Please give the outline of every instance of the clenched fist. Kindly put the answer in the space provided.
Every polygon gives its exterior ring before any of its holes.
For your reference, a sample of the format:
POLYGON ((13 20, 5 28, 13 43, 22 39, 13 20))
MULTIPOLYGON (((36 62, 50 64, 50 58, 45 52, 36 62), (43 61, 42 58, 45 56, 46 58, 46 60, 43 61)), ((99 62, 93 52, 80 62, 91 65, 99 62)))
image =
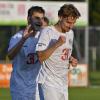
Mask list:
POLYGON ((66 42, 66 37, 63 35, 61 35, 58 40, 57 42, 60 46, 66 42))
POLYGON ((31 25, 29 25, 25 28, 25 30, 24 30, 23 38, 27 39, 28 37, 30 37, 32 34, 35 35, 36 33, 33 32, 32 28, 31 28, 31 25), (34 34, 33 33, 34 33, 34 34))

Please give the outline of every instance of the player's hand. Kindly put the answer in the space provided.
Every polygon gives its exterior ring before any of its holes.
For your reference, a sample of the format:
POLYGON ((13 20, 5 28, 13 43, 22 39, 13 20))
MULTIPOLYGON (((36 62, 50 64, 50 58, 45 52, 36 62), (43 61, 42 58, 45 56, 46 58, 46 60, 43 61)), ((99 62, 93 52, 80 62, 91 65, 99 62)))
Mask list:
POLYGON ((57 42, 60 46, 66 42, 66 37, 62 35, 61 35, 58 40, 57 42))
POLYGON ((27 39, 29 37, 33 34, 33 30, 31 29, 31 25, 28 25, 25 29, 24 31, 23 38, 27 39))
POLYGON ((78 63, 78 60, 75 58, 71 56, 69 61, 72 66, 72 67, 76 67, 78 63))

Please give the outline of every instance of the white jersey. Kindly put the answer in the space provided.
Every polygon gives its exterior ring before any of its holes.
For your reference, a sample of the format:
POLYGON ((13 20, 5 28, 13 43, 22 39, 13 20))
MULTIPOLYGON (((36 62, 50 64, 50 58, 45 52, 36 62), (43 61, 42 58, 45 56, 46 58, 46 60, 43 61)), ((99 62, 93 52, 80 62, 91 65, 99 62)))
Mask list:
MULTIPOLYGON (((14 91, 19 92, 19 90, 22 94, 27 93, 32 93, 32 94, 36 91, 37 79, 38 73, 41 67, 41 63, 40 65, 39 61, 35 62, 34 56, 36 45, 37 42, 39 37, 39 33, 38 33, 34 36, 36 37, 30 37, 26 40, 18 54, 15 56, 12 62, 13 71, 12 71, 10 83, 10 87, 11 91, 14 91)), ((19 32, 12 37, 9 45, 8 51, 20 41, 22 37, 23 31, 21 31, 19 32)))
POLYGON ((73 38, 73 32, 71 29, 69 32, 63 33, 58 32, 54 27, 54 26, 49 27, 51 26, 48 27, 43 30, 42 31, 42 32, 36 47, 36 51, 41 51, 46 49, 50 47, 49 46, 53 45, 58 39, 61 35, 65 35, 66 39, 66 43, 65 43, 61 46, 57 48, 49 58, 43 62, 43 66, 39 74, 39 82, 42 83, 44 82, 48 84, 47 85, 55 87, 59 87, 58 88, 62 86, 65 86, 68 82, 67 78, 69 63, 69 57, 70 57, 72 52, 73 38))

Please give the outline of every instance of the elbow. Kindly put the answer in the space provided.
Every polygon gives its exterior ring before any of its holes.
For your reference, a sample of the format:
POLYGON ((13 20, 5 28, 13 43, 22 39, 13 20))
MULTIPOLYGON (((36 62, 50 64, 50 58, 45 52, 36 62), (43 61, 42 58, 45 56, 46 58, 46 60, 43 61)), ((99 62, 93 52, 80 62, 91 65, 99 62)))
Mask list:
POLYGON ((7 57, 11 60, 13 59, 13 57, 8 51, 7 57))
POLYGON ((36 53, 38 54, 38 58, 41 64, 42 62, 43 64, 42 53, 41 52, 36 53))
POLYGON ((41 58, 40 59, 39 57, 39 61, 42 65, 43 61, 41 58))
POLYGON ((7 55, 10 60, 14 59, 8 54, 9 55, 7 55))
POLYGON ((37 52, 39 61, 41 62, 39 63, 43 63, 44 59, 45 60, 43 56, 42 52, 37 52))

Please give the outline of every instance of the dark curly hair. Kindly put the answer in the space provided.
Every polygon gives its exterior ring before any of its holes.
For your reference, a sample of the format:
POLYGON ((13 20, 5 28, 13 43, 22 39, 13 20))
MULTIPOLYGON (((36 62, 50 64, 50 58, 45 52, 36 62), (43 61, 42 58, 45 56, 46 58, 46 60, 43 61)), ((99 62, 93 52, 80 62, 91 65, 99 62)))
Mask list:
POLYGON ((34 12, 37 12, 45 14, 45 11, 42 7, 38 6, 32 6, 28 11, 28 17, 32 16, 34 12))
POLYGON ((78 10, 74 5, 70 4, 64 4, 60 9, 58 12, 58 16, 60 17, 61 16, 65 18, 66 17, 72 16, 73 17, 77 18, 81 16, 80 12, 78 10))

